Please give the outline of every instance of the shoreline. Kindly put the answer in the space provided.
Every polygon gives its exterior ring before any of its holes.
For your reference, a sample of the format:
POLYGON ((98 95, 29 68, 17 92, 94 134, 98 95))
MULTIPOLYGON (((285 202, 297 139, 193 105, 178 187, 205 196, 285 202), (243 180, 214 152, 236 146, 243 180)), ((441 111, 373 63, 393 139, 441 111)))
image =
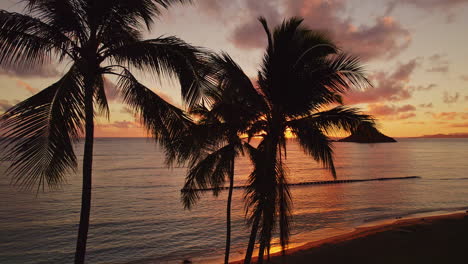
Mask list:
MULTIPOLYGON (((435 212, 415 217, 384 220, 359 226, 353 231, 306 243, 300 246, 287 249, 285 257, 279 252, 271 253, 271 263, 276 264, 298 264, 315 262, 328 264, 337 263, 452 263, 452 261, 466 260, 468 255, 464 254, 468 248, 468 211, 445 214, 434 215, 435 212)), ((243 259, 230 262, 232 264, 242 264, 243 259)))

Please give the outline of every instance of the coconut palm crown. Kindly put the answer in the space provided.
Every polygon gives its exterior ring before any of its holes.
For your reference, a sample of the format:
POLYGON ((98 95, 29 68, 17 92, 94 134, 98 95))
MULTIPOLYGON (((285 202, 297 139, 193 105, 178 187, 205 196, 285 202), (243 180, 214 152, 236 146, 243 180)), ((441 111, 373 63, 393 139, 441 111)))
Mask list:
POLYGON ((0 10, 0 66, 5 67, 41 67, 52 62, 66 66, 67 70, 58 81, 31 97, 15 105, 1 116, 1 135, 5 150, 3 154, 14 159, 8 170, 13 183, 29 188, 59 187, 68 173, 75 170, 78 165, 73 145, 80 137, 85 136, 83 163, 83 182, 82 203, 75 262, 84 263, 89 219, 91 195, 94 125, 94 120, 97 114, 109 115, 108 104, 104 87, 104 76, 114 76, 117 80, 116 86, 123 101, 138 115, 149 132, 158 141, 162 143, 175 137, 188 123, 189 119, 182 111, 168 103, 151 90, 139 82, 132 72, 137 71, 148 71, 158 77, 173 77, 179 79, 183 100, 191 105, 198 101, 205 86, 202 73, 205 68, 205 53, 176 37, 170 36, 144 40, 142 28, 151 29, 154 20, 163 10, 176 3, 185 3, 189 0, 24 0, 25 12, 17 13, 0 10))
POLYGON ((250 81, 243 72, 240 66, 236 64, 228 54, 224 53, 220 55, 213 54, 210 58, 210 70, 207 74, 213 85, 210 89, 205 90, 205 101, 192 109, 191 113, 197 117, 197 121, 187 128, 183 135, 172 142, 165 148, 173 150, 168 152, 168 162, 189 163, 189 168, 184 186, 182 190, 182 200, 185 208, 190 209, 200 198, 200 189, 211 188, 216 197, 219 193, 220 189, 228 179, 229 187, 227 200, 226 221, 227 230, 226 235, 225 263, 229 263, 229 259, 231 239, 231 207, 234 182, 234 171, 235 159, 240 155, 244 154, 244 143, 243 138, 252 122, 259 118, 255 103, 260 102, 259 95, 250 81))
POLYGON ((264 252, 269 253, 273 232, 278 226, 281 248, 286 249, 289 240, 291 211, 291 196, 288 185, 288 179, 284 162, 287 157, 286 147, 287 143, 286 133, 291 132, 305 153, 324 166, 336 178, 336 172, 333 160, 333 147, 330 139, 327 135, 337 130, 353 131, 363 122, 373 122, 371 117, 360 113, 358 109, 343 106, 342 95, 348 90, 354 88, 361 89, 370 85, 358 58, 340 51, 328 36, 320 32, 311 30, 302 25, 302 18, 293 18, 286 20, 271 32, 265 18, 259 18, 266 32, 268 43, 258 75, 256 88, 263 101, 257 104, 260 118, 253 123, 248 133, 252 136, 260 136, 261 140, 257 148, 247 148, 255 168, 250 176, 245 196, 246 210, 252 228, 249 244, 246 253, 245 263, 250 263, 251 257, 257 236, 260 245, 258 263, 262 263, 264 252))

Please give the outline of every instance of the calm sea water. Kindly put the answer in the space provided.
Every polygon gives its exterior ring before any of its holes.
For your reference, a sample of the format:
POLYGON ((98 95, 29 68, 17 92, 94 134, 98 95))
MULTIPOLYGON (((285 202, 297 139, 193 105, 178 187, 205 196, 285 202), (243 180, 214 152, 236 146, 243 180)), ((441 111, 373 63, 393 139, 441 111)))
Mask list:
MULTIPOLYGON (((223 255, 225 236, 225 191, 216 199, 208 192, 191 211, 184 210, 180 200, 180 190, 183 184, 186 168, 167 169, 162 162, 163 154, 153 143, 145 139, 97 139, 95 147, 94 176, 91 219, 88 243, 87 259, 89 263, 179 263, 188 257, 196 263, 219 262, 223 255)), ((312 186, 291 186, 294 205, 292 246, 349 230, 354 227, 380 220, 422 213, 463 210, 468 209, 468 139, 402 139, 396 144, 371 144, 335 143, 338 179, 363 179, 387 177, 418 176, 422 179, 312 186)), ((79 173, 68 177, 68 181, 61 190, 37 194, 20 191, 8 185, 9 179, 3 176, 6 162, 2 162, 0 170, 0 233, 0 263, 71 263, 73 259, 80 205, 80 194, 81 182, 79 173)), ((289 179, 290 183, 319 180, 332 180, 331 176, 303 153, 297 144, 291 140, 288 147, 288 157, 289 179)), ((244 190, 235 190, 233 206, 233 234, 232 259, 242 258, 248 239, 249 231, 245 226, 242 198, 244 190)), ((247 159, 240 159, 236 165, 236 186, 244 184, 251 168, 247 159)), ((76 153, 81 154, 83 149, 78 145, 76 153)))

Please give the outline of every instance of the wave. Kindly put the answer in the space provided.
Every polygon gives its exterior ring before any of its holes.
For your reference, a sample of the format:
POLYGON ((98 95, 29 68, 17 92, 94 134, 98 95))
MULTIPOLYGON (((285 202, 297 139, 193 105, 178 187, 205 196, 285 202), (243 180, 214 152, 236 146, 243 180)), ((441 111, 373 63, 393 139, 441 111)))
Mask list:
POLYGON ((402 212, 397 213, 383 214, 375 217, 364 219, 365 223, 385 220, 394 219, 406 218, 411 216, 423 214, 427 214, 438 213, 436 214, 444 213, 468 210, 468 206, 465 206, 461 207, 455 207, 433 208, 423 209, 413 210, 402 212))

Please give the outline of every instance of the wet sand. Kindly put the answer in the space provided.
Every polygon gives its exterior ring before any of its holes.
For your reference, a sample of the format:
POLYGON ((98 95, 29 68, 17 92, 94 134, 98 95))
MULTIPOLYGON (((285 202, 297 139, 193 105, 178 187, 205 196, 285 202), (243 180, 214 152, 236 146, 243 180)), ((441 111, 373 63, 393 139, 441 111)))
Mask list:
MULTIPOLYGON (((368 227, 358 228, 353 232, 309 243, 299 247, 287 250, 285 257, 279 253, 272 254, 270 263, 279 264, 295 264, 324 263, 328 264, 357 263, 381 264, 430 263, 468 263, 468 213, 455 213, 455 214, 397 220, 391 223, 368 227)), ((233 263, 240 264, 241 260, 233 263)))

